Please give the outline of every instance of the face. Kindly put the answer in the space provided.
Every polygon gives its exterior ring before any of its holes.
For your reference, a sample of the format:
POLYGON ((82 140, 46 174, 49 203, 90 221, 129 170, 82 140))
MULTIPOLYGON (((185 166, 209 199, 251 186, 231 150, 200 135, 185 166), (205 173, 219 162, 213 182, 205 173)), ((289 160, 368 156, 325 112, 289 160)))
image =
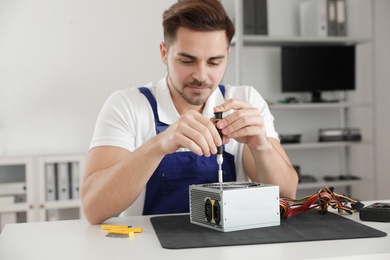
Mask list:
POLYGON ((162 61, 166 64, 168 73, 168 84, 175 106, 184 106, 188 105, 199 106, 203 106, 212 92, 218 85, 221 81, 227 66, 229 47, 225 31, 201 32, 191 30, 184 27, 180 27, 177 32, 176 39, 174 43, 168 48, 163 42, 160 46, 162 61))

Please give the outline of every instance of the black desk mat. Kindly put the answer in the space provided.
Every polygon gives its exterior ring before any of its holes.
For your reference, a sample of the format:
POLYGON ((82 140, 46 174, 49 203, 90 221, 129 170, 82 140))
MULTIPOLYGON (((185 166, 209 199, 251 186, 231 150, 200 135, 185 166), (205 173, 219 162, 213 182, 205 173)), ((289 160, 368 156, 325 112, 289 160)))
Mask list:
POLYGON ((387 235, 386 233, 364 225, 360 223, 329 212, 326 215, 318 214, 316 210, 311 210, 293 218, 287 219, 282 219, 280 226, 269 227, 229 232, 222 232, 193 224, 190 224, 189 215, 176 215, 153 217, 150 219, 159 240, 163 248, 174 249, 195 248, 225 246, 278 243, 329 240, 361 238, 383 237, 387 235))

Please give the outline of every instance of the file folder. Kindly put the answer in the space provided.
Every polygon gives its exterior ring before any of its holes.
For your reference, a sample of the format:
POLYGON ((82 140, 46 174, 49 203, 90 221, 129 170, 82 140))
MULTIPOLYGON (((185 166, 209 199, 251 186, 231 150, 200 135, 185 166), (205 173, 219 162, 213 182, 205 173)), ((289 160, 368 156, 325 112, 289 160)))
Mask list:
POLYGON ((347 24, 346 20, 347 16, 346 7, 346 1, 344 0, 336 0, 336 12, 337 30, 337 35, 342 36, 346 36, 347 34, 347 24))
POLYGON ((255 1, 257 0, 243 0, 243 18, 244 34, 249 35, 254 35, 255 33, 255 1))
POLYGON ((336 9, 336 0, 328 0, 327 6, 328 26, 328 36, 336 36, 337 34, 338 29, 336 9))
POLYGON ((70 196, 69 189, 69 182, 68 163, 66 162, 60 162, 62 163, 58 163, 58 199, 61 200, 69 200, 70 196))
POLYGON ((79 163, 77 162, 71 162, 73 163, 69 163, 69 175, 70 193, 70 198, 73 199, 78 199, 80 198, 79 191, 80 180, 79 177, 79 163))
POLYGON ((7 195, 25 195, 27 187, 26 188, 26 183, 22 182, 11 182, 9 183, 0 183, 0 196, 7 195))
POLYGON ((268 33, 268 25, 267 6, 267 0, 256 0, 255 7, 255 34, 260 35, 267 35, 268 33))
POLYGON ((56 182, 55 173, 55 167, 54 163, 47 163, 45 166, 46 193, 46 200, 48 201, 52 201, 56 200, 56 185, 55 180, 56 182))
POLYGON ((328 13, 327 15, 328 5, 327 0, 312 0, 306 1, 301 3, 299 7, 300 23, 301 36, 316 37, 324 37, 328 36, 328 13))
POLYGON ((244 34, 249 35, 268 35, 268 28, 267 5, 267 0, 243 0, 243 20, 244 34))

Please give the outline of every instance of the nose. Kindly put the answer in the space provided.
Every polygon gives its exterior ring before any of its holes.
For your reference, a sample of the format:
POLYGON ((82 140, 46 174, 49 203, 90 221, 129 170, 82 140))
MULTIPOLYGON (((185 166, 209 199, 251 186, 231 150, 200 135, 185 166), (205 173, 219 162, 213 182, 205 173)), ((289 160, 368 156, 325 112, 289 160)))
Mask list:
POLYGON ((192 77, 198 81, 201 82, 206 82, 207 76, 207 66, 203 64, 198 64, 192 74, 192 77))

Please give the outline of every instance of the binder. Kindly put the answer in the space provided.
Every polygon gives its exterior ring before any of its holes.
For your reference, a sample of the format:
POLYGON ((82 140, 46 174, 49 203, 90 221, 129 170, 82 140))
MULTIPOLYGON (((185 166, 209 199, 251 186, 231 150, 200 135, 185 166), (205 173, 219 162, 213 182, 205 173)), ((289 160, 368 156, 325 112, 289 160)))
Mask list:
POLYGON ((79 199, 80 197, 79 193, 80 179, 79 164, 78 162, 74 162, 70 164, 71 188, 71 199, 79 199))
POLYGON ((347 16, 346 5, 346 1, 344 0, 336 0, 336 13, 337 31, 337 35, 340 36, 346 36, 347 34, 347 24, 346 20, 347 16))
POLYGON ((300 24, 301 36, 318 37, 324 37, 328 36, 328 19, 327 8, 328 10, 327 0, 312 0, 303 2, 299 6, 300 24))
POLYGON ((260 35, 267 35, 268 33, 268 26, 267 7, 267 0, 255 0, 255 34, 260 35))
POLYGON ((46 194, 46 200, 48 201, 52 201, 56 200, 56 184, 55 171, 55 167, 54 163, 47 163, 45 166, 45 170, 46 194))
POLYGON ((338 26, 336 18, 337 18, 336 9, 336 0, 328 0, 327 7, 327 13, 328 19, 327 17, 328 23, 328 36, 335 36, 339 33, 337 33, 338 29, 338 26))
POLYGON ((243 12, 244 34, 255 35, 268 35, 268 28, 267 5, 267 0, 243 0, 243 12))
POLYGON ((26 183, 22 182, 12 182, 8 183, 0 183, 0 196, 7 195, 25 195, 26 193, 26 183))
POLYGON ((54 163, 54 186, 55 184, 54 190, 54 194, 55 200, 58 200, 59 198, 59 188, 58 181, 59 183, 58 178, 58 163, 54 163))
POLYGON ((257 0, 243 0, 243 18, 244 34, 254 35, 255 33, 255 1, 257 0))
POLYGON ((68 163, 66 162, 61 162, 63 163, 58 163, 58 200, 69 200, 70 196, 69 189, 69 182, 68 163))
POLYGON ((68 164, 68 175, 69 191, 69 199, 73 199, 73 184, 72 167, 73 163, 71 162, 70 162, 68 164))

